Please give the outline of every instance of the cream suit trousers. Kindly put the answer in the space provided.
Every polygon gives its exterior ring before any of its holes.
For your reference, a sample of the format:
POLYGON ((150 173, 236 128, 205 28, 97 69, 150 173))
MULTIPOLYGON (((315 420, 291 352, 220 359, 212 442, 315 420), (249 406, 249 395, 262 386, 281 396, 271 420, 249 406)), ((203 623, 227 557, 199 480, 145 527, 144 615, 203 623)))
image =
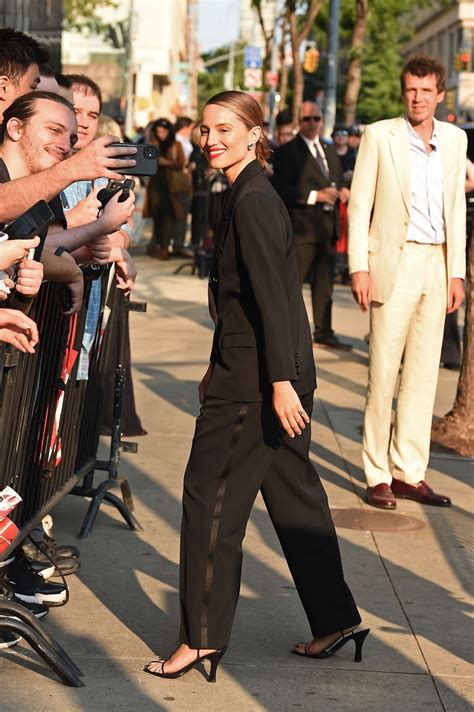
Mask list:
POLYGON ((440 245, 429 245, 406 242, 393 291, 387 302, 382 304, 372 303, 370 313, 370 344, 368 392, 364 420, 363 455, 364 468, 369 487, 384 482, 390 485, 392 478, 389 462, 389 454, 393 464, 393 477, 409 484, 416 484, 424 479, 429 457, 430 434, 447 302, 445 247, 440 245), (402 358, 403 362, 393 428, 391 434, 392 402, 402 358))

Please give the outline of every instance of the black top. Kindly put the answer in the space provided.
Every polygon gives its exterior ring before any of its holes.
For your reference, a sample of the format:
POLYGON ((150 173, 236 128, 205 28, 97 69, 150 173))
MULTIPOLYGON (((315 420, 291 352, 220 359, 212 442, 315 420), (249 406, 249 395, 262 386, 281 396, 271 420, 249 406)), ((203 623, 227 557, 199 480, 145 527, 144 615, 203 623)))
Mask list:
POLYGON ((211 356, 214 368, 207 392, 208 396, 240 402, 258 401, 272 395, 272 382, 290 380, 299 395, 311 393, 316 385, 314 361, 310 329, 299 281, 291 225, 286 208, 257 162, 253 161, 239 175, 226 197, 217 234, 210 278, 210 313, 216 325, 211 356))
MULTIPOLYGON (((61 223, 65 230, 67 227, 67 222, 64 213, 60 197, 59 195, 53 198, 49 203, 49 206, 53 213, 55 217, 55 221, 61 223)), ((7 167, 4 161, 0 157, 0 183, 6 183, 11 180, 9 172, 7 167)), ((4 224, 0 224, 0 229, 3 229, 4 224)))
POLYGON ((339 210, 326 211, 321 202, 311 206, 306 203, 311 190, 320 190, 334 183, 339 190, 344 184, 340 162, 335 147, 321 142, 321 146, 325 154, 329 170, 329 176, 325 173, 311 153, 304 139, 298 134, 293 140, 281 146, 275 153, 273 163, 274 174, 272 180, 274 186, 288 209, 296 241, 302 243, 314 243, 335 241, 339 234, 339 210))

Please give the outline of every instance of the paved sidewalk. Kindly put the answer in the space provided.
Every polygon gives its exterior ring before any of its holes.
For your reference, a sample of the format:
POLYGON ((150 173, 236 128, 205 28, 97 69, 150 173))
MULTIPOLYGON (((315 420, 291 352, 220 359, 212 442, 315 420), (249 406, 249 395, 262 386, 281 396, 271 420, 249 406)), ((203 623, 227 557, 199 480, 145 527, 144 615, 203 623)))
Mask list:
MULTIPOLYGON (((137 534, 130 532, 112 508, 102 508, 90 539, 80 543, 83 565, 78 576, 70 577, 71 602, 51 612, 45 623, 85 673, 85 689, 64 688, 25 643, 0 654, 1 708, 4 712, 101 711, 123 710, 193 712, 363 712, 469 711, 474 698, 472 681, 469 589, 472 583, 472 526, 469 521, 472 499, 468 482, 472 462, 434 454, 427 481, 454 500, 450 510, 424 508, 413 502, 400 501, 396 514, 376 511, 363 502, 365 487, 361 465, 360 434, 367 373, 367 347, 363 339, 369 320, 353 304, 348 287, 336 289, 335 329, 355 345, 351 355, 317 350, 318 387, 313 426, 313 457, 326 486, 338 529, 346 575, 367 626, 371 628, 362 664, 353 663, 352 643, 329 660, 308 660, 288 654, 292 644, 309 638, 305 618, 262 501, 258 499, 246 536, 242 588, 231 645, 218 672, 217 685, 209 685, 198 669, 177 681, 162 681, 141 671, 150 658, 168 654, 176 642, 178 615, 178 566, 181 486, 198 408, 197 385, 206 367, 211 339, 206 283, 186 272, 173 276, 177 262, 162 263, 142 256, 137 259, 140 277, 135 298, 148 301, 148 314, 131 314, 136 397, 148 436, 139 438, 139 453, 122 457, 122 470, 132 486, 137 516, 145 530, 137 534), (348 528, 350 517, 358 528, 348 528)), ((88 503, 69 496, 55 511, 57 539, 73 543, 88 503)), ((441 371, 435 413, 448 411, 454 399, 457 374, 441 371)))

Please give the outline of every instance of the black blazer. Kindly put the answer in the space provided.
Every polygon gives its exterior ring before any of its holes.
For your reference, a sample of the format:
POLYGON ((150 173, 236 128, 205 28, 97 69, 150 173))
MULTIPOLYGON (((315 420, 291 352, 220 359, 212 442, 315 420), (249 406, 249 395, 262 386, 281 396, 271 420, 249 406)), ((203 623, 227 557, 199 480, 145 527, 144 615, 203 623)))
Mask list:
POLYGON ((339 216, 337 208, 330 212, 325 211, 321 202, 312 206, 306 205, 310 190, 319 190, 329 186, 333 181, 338 189, 343 185, 342 169, 338 155, 334 147, 321 142, 329 168, 329 178, 322 170, 299 133, 293 140, 280 147, 274 155, 273 164, 274 174, 272 180, 274 186, 288 209, 296 242, 302 243, 331 242, 339 237, 339 216))
POLYGON ((257 162, 253 161, 239 175, 226 197, 216 239, 209 286, 210 312, 216 324, 211 357, 213 373, 206 393, 210 396, 240 402, 258 401, 272 395, 272 382, 290 380, 299 395, 311 393, 316 386, 314 360, 309 324, 300 288, 290 220, 284 205, 257 162))

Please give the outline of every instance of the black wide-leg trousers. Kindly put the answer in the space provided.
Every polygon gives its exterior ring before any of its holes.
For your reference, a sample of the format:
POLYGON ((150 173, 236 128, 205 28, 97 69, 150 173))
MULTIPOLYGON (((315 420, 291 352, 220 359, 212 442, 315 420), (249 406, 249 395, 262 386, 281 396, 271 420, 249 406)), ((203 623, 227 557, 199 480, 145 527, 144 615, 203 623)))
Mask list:
MULTIPOLYGON (((239 594, 242 562, 242 544, 253 503, 260 489, 278 536, 314 637, 322 636, 359 624, 360 617, 350 591, 345 582, 336 535, 323 486, 309 458, 311 435, 310 426, 293 439, 281 431, 270 402, 239 403, 207 397, 196 423, 196 430, 184 481, 180 576, 181 627, 179 640, 194 648, 221 648, 228 644, 239 594)), ((311 394, 301 399, 306 412, 311 417, 313 399, 311 394)))

